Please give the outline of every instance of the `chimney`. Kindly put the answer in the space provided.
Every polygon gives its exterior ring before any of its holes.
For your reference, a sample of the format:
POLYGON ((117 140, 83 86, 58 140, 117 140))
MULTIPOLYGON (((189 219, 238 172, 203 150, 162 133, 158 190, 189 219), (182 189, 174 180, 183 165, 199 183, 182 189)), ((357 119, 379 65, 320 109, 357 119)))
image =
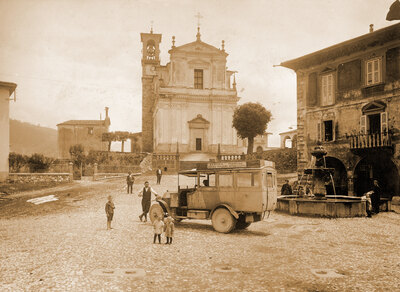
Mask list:
POLYGON ((374 30, 374 24, 370 24, 369 27, 369 31, 371 34, 374 30))
POLYGON ((106 118, 107 120, 108 116, 109 107, 105 107, 105 115, 106 113, 105 120, 106 118))

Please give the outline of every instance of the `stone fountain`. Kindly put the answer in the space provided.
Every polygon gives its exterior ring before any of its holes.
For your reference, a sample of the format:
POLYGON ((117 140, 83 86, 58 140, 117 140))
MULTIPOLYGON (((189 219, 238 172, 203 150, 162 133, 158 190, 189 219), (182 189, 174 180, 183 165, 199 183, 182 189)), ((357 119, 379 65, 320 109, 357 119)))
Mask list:
POLYGON ((333 176, 336 169, 326 167, 325 158, 327 152, 322 146, 318 145, 310 152, 313 157, 314 165, 305 169, 299 182, 298 191, 296 195, 284 196, 278 197, 277 210, 294 215, 302 215, 326 217, 334 218, 335 217, 357 217, 366 215, 366 200, 359 197, 347 196, 340 194, 336 194, 333 176), (307 177, 307 182, 311 182, 309 186, 310 192, 306 195, 302 189, 306 186, 302 184, 307 177))

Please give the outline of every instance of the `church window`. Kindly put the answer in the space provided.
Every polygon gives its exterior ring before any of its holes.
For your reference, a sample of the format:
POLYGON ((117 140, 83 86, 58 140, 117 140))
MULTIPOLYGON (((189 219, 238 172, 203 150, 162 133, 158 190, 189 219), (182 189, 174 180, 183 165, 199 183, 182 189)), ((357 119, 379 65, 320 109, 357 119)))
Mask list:
POLYGON ((201 151, 202 149, 202 139, 200 138, 196 138, 196 151, 201 151))
POLYGON ((372 85, 380 83, 382 81, 381 79, 382 73, 381 58, 377 58, 370 60, 366 61, 366 66, 365 70, 366 78, 366 85, 372 85))
POLYGON ((88 134, 91 135, 93 134, 93 127, 89 127, 88 130, 88 134))
POLYGON ((334 102, 334 81, 333 74, 326 74, 328 75, 323 75, 322 77, 321 94, 322 100, 321 104, 324 106, 325 105, 332 105, 334 102))
POLYGON ((201 69, 195 69, 194 72, 194 88, 197 89, 203 89, 203 70, 201 69))

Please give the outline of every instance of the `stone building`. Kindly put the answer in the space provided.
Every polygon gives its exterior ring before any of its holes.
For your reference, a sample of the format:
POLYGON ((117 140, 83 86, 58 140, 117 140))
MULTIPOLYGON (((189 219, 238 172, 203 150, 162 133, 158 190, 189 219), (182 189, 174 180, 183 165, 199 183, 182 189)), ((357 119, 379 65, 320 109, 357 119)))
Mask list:
POLYGON ((8 178, 9 168, 9 161, 10 137, 9 114, 9 104, 10 96, 14 93, 17 86, 15 83, 1 82, 0 80, 0 138, 1 136, 0 143, 0 182, 4 181, 8 178))
POLYGON ((297 147, 297 129, 293 129, 288 131, 287 131, 280 133, 279 132, 280 140, 280 148, 295 148, 297 147), (288 144, 290 144, 290 147, 289 146, 288 144), (290 143, 287 142, 290 141, 290 143))
POLYGON ((297 74, 297 85, 298 171, 302 171, 310 161, 310 150, 321 142, 328 153, 326 160, 327 167, 335 167, 334 182, 339 194, 355 194, 360 195, 371 189, 373 179, 377 179, 386 196, 399 195, 400 135, 400 23, 375 31, 371 25, 369 33, 281 64, 283 66, 294 70, 297 74))
POLYGON ((195 41, 181 46, 175 46, 175 37, 172 38, 172 46, 169 51, 170 61, 165 65, 160 65, 160 46, 162 34, 152 33, 141 33, 142 51, 142 135, 143 151, 147 152, 168 153, 217 153, 219 144, 221 152, 240 153, 243 148, 243 142, 237 138, 236 130, 232 128, 233 113, 239 99, 237 95, 234 71, 226 70, 227 54, 225 50, 223 41, 220 49, 201 41, 199 27, 195 41))
MULTIPOLYGON (((270 132, 266 132, 262 135, 257 135, 254 139, 253 151, 257 152, 261 152, 270 149, 268 141, 269 141, 269 135, 273 134, 270 132)), ((243 141, 243 145, 242 152, 247 153, 248 139, 244 139, 243 141)))
POLYGON ((71 146, 79 144, 83 145, 85 151, 87 154, 90 150, 107 151, 108 149, 108 142, 102 142, 102 134, 109 132, 110 120, 108 113, 108 107, 105 108, 106 115, 104 120, 70 120, 57 125, 58 131, 57 130, 58 148, 58 159, 69 159, 70 155, 69 150, 71 146))

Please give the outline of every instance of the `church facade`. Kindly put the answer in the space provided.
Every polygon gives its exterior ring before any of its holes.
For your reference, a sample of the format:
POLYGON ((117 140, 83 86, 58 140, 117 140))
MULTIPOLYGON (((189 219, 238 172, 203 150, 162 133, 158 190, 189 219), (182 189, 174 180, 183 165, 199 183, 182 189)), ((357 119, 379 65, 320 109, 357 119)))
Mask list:
POLYGON ((141 40, 143 44, 142 57, 142 144, 144 152, 167 153, 191 153, 195 152, 212 153, 217 153, 219 148, 222 153, 241 153, 243 149, 243 141, 238 138, 236 131, 232 126, 233 114, 239 100, 237 95, 234 72, 226 69, 227 55, 224 48, 224 40, 220 49, 201 41, 199 27, 195 41, 181 46, 175 46, 175 37, 172 38, 172 46, 169 51, 170 61, 165 65, 160 65, 160 46, 162 35, 153 33, 141 33, 141 40))

